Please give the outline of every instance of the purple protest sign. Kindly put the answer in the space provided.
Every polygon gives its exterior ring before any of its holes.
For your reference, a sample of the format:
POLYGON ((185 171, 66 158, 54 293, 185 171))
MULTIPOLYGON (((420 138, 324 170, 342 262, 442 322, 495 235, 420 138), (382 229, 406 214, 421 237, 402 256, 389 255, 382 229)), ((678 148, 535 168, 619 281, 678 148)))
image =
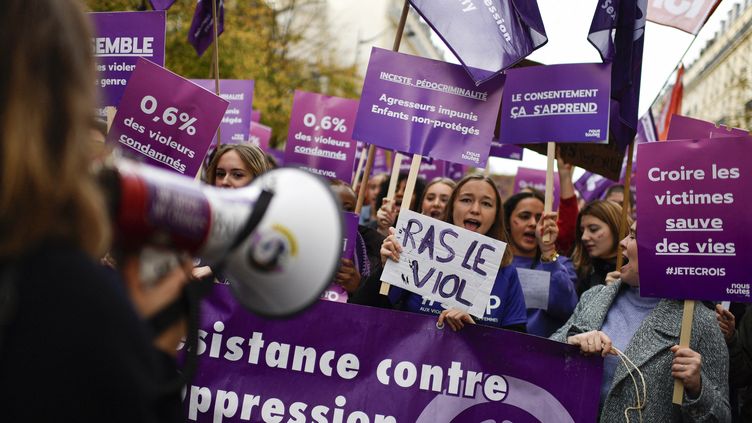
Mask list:
POLYGON ((375 48, 372 51, 364 84, 353 137, 387 149, 410 153, 478 167, 485 166, 497 118, 503 83, 503 76, 499 76, 477 87, 461 66, 375 48))
POLYGON ((752 137, 647 143, 639 145, 640 157, 640 170, 637 176, 637 187, 642 199, 639 204, 637 233, 641 295, 664 298, 752 302, 749 271, 747 266, 752 245, 752 215, 748 214, 751 167, 748 159, 752 153, 752 137))
POLYGON ((203 55, 206 49, 213 43, 214 37, 214 25, 212 17, 212 1, 217 2, 217 37, 223 33, 224 25, 224 0, 197 0, 196 7, 190 29, 188 35, 188 41, 194 48, 199 56, 203 55))
POLYGON ((550 142, 607 142, 609 124, 610 64, 564 64, 560 65, 534 66, 506 70, 507 77, 502 104, 500 139, 501 144, 520 144, 550 142))
MULTIPOLYGON (((220 125, 221 139, 222 144, 237 144, 245 142, 249 139, 251 108, 254 90, 254 80, 232 80, 220 79, 220 97, 230 102, 220 125)), ((192 79, 191 81, 204 88, 215 93, 215 80, 203 79, 192 79)), ((212 141, 212 147, 216 146, 216 135, 212 141)))
MULTIPOLYGON (((343 212, 343 223, 344 231, 342 259, 353 260, 357 234, 358 234, 359 215, 348 212, 343 212)), ((340 302, 347 302, 349 296, 346 290, 341 286, 333 282, 321 295, 321 299, 329 301, 340 302)))
MULTIPOLYGON (((447 162, 429 157, 422 157, 418 173, 418 176, 422 178, 427 182, 428 182, 437 177, 442 177, 445 175, 447 162)), ((409 172, 411 165, 411 160, 401 160, 400 167, 401 172, 409 172)))
POLYGON ((713 123, 680 115, 672 115, 668 133, 667 140, 692 139, 717 138, 728 137, 743 137, 748 135, 748 132, 742 129, 723 126, 717 126, 713 123))
POLYGON ((127 83, 134 69, 138 58, 143 57, 163 67, 165 58, 165 27, 166 23, 165 11, 145 11, 143 12, 118 12, 96 13, 89 13, 94 29, 95 37, 92 41, 94 52, 97 62, 97 73, 96 86, 101 90, 101 106, 118 107, 127 83))
POLYGON ((445 171, 446 171, 445 176, 456 181, 462 178, 466 174, 467 169, 464 165, 448 162, 446 162, 447 164, 445 171))
POLYGON ((296 90, 294 97, 287 142, 285 146, 285 163, 289 165, 297 164, 313 173, 332 178, 337 178, 351 183, 357 143, 352 138, 352 128, 359 101, 296 90))
MULTIPOLYGON (((546 181, 546 170, 533 169, 520 167, 517 170, 513 192, 515 194, 526 188, 531 188, 540 191, 541 193, 545 193, 546 181)), ((554 177, 553 202, 552 206, 554 211, 558 209, 558 203, 560 188, 558 174, 554 171, 554 177)))
POLYGON ((254 122, 260 122, 261 114, 261 112, 257 110, 252 110, 251 113, 251 121, 254 122))
POLYGON ((122 99, 107 139, 107 143, 118 146, 134 158, 145 159, 148 163, 183 174, 192 176, 197 174, 212 138, 228 105, 227 101, 175 74, 149 61, 139 58, 122 99))
POLYGON ((285 153, 283 150, 279 150, 275 148, 270 148, 264 152, 268 153, 275 160, 278 167, 284 166, 285 164, 285 153))
MULTIPOLYGON (((374 150, 374 160, 371 173, 371 176, 382 173, 390 173, 391 170, 387 164, 386 151, 383 149, 376 147, 374 150)), ((368 150, 368 145, 358 140, 354 164, 354 172, 362 154, 367 154, 368 150)), ((365 158, 364 160, 364 169, 365 167, 365 158)))
POLYGON ((526 0, 489 0, 474 2, 469 0, 444 2, 432 0, 409 0, 416 10, 435 31, 452 51, 475 81, 480 84, 518 62, 546 43, 547 37, 537 3, 526 0))
POLYGON ((306 311, 286 320, 263 319, 247 312, 232 298, 228 286, 216 284, 202 304, 200 328, 207 335, 200 339, 197 351, 199 358, 196 376, 186 388, 184 407, 188 421, 207 422, 271 421, 273 416, 280 421, 401 422, 433 423, 438 421, 467 422, 497 421, 498 415, 516 423, 543 422, 591 422, 597 419, 599 390, 602 373, 602 357, 584 356, 573 346, 529 335, 477 325, 468 325, 459 332, 437 329, 435 317, 320 300, 306 311))
POLYGON ((522 160, 523 154, 523 148, 515 145, 509 144, 501 144, 497 139, 493 139, 491 143, 491 147, 489 152, 489 156, 509 159, 516 160, 522 160))
POLYGON ((272 129, 269 127, 253 121, 250 124, 250 128, 249 139, 251 143, 259 147, 264 151, 268 151, 270 148, 269 142, 271 138, 272 133, 272 129))
POLYGON ((150 0, 151 7, 155 10, 166 10, 170 8, 175 1, 176 0, 150 0))

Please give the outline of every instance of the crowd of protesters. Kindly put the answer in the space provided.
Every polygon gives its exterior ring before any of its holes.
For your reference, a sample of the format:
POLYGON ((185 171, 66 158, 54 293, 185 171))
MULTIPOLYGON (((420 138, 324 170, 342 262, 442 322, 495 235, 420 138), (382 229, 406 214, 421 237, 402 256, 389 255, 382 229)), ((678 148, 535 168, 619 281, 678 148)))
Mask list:
MULTIPOLYGON (((100 122, 93 124, 89 113, 94 107, 94 64, 88 48, 88 25, 79 4, 72 0, 8 0, 0 17, 0 94, 0 168, 3 174, 0 195, 0 397, 3 421, 181 421, 179 390, 169 389, 177 378, 174 351, 186 328, 182 320, 157 332, 147 321, 177 299, 191 278, 222 277, 207 267, 185 262, 148 288, 139 279, 137 256, 118 256, 118 272, 99 263, 110 247, 111 232, 104 200, 88 170, 88 161, 102 156, 101 148, 92 149, 92 138, 105 130, 100 122), (32 394, 42 379, 53 397, 41 401, 32 394)), ((349 302, 437 316, 438 322, 458 331, 468 324, 481 324, 543 336, 579 347, 584 354, 603 354, 605 361, 600 400, 600 421, 699 422, 731 421, 733 416, 752 420, 752 403, 743 389, 752 381, 752 313, 733 313, 718 305, 700 303, 695 310, 689 347, 678 346, 682 307, 679 301, 641 297, 637 249, 637 223, 630 218, 628 235, 620 240, 624 186, 609 191, 603 200, 592 201, 578 209, 570 165, 559 161, 561 191, 558 212, 545 213, 543 196, 536 191, 520 192, 503 201, 493 178, 471 173, 458 181, 445 178, 416 183, 409 209, 507 243, 491 293, 499 304, 480 317, 422 299, 421 295, 393 288, 388 296, 378 294, 383 264, 388 260, 398 260, 401 250, 394 227, 406 189, 407 175, 399 175, 396 198, 387 200, 388 176, 372 177, 357 236, 355 258, 342 259, 334 280, 349 294, 349 302), (519 268, 551 273, 547 308, 526 308, 519 268), (675 379, 685 387, 682 405, 671 408, 671 396, 675 379), (645 377, 646 395, 642 396, 632 383, 634 371, 645 377), (619 250, 626 264, 617 269, 619 250)), ((232 144, 216 151, 204 171, 205 183, 225 188, 241 188, 275 165, 258 147, 232 144)), ((356 194, 351 187, 335 179, 330 185, 346 212, 355 210, 356 194)))

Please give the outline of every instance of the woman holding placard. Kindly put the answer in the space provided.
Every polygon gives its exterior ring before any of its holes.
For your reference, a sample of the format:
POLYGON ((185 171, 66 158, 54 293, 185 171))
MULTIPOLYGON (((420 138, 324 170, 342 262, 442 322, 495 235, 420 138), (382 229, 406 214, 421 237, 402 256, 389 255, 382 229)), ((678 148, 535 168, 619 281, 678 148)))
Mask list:
POLYGON ((600 354, 605 357, 600 399, 601 407, 600 422, 628 421, 667 422, 731 422, 728 394, 729 355, 713 311, 701 304, 695 308, 691 331, 690 347, 679 347, 683 307, 682 301, 640 297, 636 229, 634 223, 628 236, 621 241, 627 264, 622 267, 619 280, 609 285, 598 285, 585 292, 570 319, 550 339, 578 346, 585 354, 600 354), (680 412, 672 413, 672 396, 675 379, 681 381, 685 390, 680 412))
MULTIPOLYGON (((479 175, 468 175, 459 181, 448 202, 445 221, 474 232, 502 241, 507 242, 501 199, 493 179, 479 175)), ((479 323, 524 332, 526 327, 526 314, 523 294, 515 267, 511 266, 512 255, 508 248, 504 252, 496 279, 491 291, 491 297, 484 316, 477 316, 479 323)), ((472 324, 477 321, 467 313, 457 309, 445 309, 438 303, 424 300, 420 295, 393 287, 390 291, 390 299, 400 307, 408 311, 439 316, 437 324, 442 325, 446 322, 453 330, 458 330, 468 323, 472 324)), ((391 227, 389 236, 384 240, 381 249, 381 259, 383 264, 387 259, 398 261, 401 247, 395 235, 395 229, 391 227)))
MULTIPOLYGON (((377 202, 382 204, 376 213, 376 220, 372 225, 378 232, 384 236, 389 236, 389 228, 395 224, 401 207, 406 186, 408 173, 401 173, 398 177, 394 201, 390 202, 387 197, 390 180, 386 179, 382 182, 381 189, 377 202)), ((425 182, 421 176, 416 179, 415 185, 410 203, 410 210, 415 210, 416 199, 422 198, 425 182)))
POLYGON ((576 226, 575 245, 571 258, 577 273, 577 281, 576 285, 578 297, 591 287, 605 283, 607 274, 614 271, 616 267, 616 256, 618 248, 619 226, 621 221, 622 209, 617 203, 603 200, 598 200, 587 204, 580 212, 577 218, 576 226))
MULTIPOLYGON (((576 276, 572 263, 568 258, 559 255, 556 250, 556 242, 559 231, 557 223, 557 213, 548 213, 544 215, 544 198, 539 194, 528 192, 521 192, 509 198, 504 204, 505 225, 508 229, 510 242, 508 246, 514 256, 512 265, 523 270, 519 270, 523 291, 537 297, 544 293, 548 300, 544 308, 527 308, 527 332, 535 335, 548 337, 570 317, 577 303, 578 299, 575 288, 576 276), (539 272, 547 272, 550 283, 536 283, 540 278, 539 272)), ((525 300, 529 307, 534 302, 525 300)))

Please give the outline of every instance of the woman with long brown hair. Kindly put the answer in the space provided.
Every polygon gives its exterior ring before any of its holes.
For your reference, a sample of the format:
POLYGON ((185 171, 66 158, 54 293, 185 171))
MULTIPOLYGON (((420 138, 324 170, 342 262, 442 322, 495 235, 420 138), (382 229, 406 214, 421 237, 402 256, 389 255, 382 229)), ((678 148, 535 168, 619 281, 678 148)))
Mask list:
POLYGON ((177 421, 180 416, 179 392, 161 392, 175 374, 175 365, 154 347, 173 355, 179 338, 156 336, 144 322, 176 299, 187 279, 188 268, 176 269, 147 289, 138 276, 138 260, 129 259, 122 262, 124 281, 97 262, 110 246, 110 228, 103 197, 89 172, 90 124, 94 109, 94 62, 91 54, 89 24, 80 3, 72 0, 6 0, 0 18, 0 212, 0 405, 3 421, 122 421, 126 422, 177 421))
POLYGON ((605 283, 606 275, 616 269, 616 258, 619 240, 619 222, 621 221, 622 209, 616 202, 602 200, 598 200, 587 204, 580 212, 577 219, 574 249, 571 258, 578 276, 576 287, 579 297, 585 291, 594 286, 605 283))

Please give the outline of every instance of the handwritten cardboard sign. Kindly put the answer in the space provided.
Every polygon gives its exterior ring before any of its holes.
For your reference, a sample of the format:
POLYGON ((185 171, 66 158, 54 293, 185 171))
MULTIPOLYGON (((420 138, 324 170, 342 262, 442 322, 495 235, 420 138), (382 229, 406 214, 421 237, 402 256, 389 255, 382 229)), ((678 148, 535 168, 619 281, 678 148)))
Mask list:
POLYGON ((502 242, 450 224, 407 210, 402 210, 397 221, 397 238, 403 249, 398 263, 388 259, 382 274, 382 280, 392 285, 417 293, 430 300, 439 302, 447 306, 457 308, 476 316, 483 316, 490 296, 506 245, 502 242))

